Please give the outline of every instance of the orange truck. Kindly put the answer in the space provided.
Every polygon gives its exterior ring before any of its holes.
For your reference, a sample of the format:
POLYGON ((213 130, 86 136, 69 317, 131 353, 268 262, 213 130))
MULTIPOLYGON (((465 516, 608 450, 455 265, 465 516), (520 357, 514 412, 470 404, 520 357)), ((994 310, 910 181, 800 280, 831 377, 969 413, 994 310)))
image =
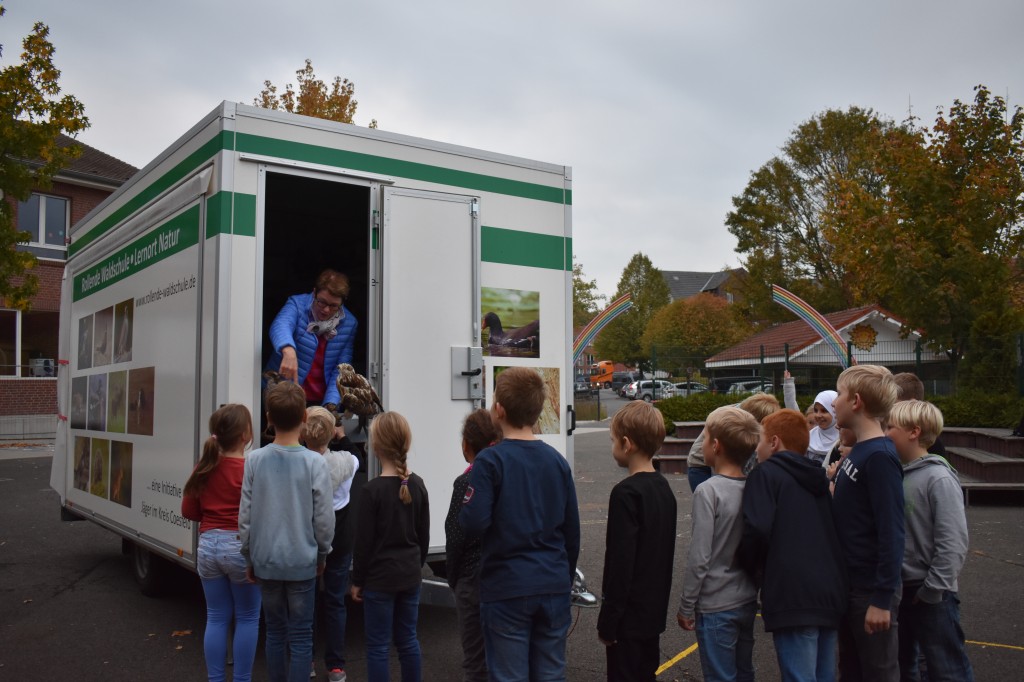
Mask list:
POLYGON ((591 366, 590 381, 592 387, 597 387, 610 388, 613 379, 614 363, 611 361, 601 361, 591 366))

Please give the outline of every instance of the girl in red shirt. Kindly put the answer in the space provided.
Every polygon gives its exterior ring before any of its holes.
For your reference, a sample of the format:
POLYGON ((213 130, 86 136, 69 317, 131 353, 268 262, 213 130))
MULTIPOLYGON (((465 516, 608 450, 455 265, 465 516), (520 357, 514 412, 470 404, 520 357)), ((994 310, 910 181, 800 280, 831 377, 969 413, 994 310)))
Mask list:
POLYGON ((252 441, 252 417, 245 405, 227 404, 214 412, 209 421, 210 436, 204 444, 200 460, 183 489, 182 516, 199 522, 200 537, 197 552, 197 567, 207 603, 207 622, 204 643, 209 682, 224 682, 226 649, 231 621, 235 621, 233 648, 233 682, 250 681, 257 642, 261 596, 259 586, 248 580, 238 532, 238 514, 244 468, 245 449, 252 441))

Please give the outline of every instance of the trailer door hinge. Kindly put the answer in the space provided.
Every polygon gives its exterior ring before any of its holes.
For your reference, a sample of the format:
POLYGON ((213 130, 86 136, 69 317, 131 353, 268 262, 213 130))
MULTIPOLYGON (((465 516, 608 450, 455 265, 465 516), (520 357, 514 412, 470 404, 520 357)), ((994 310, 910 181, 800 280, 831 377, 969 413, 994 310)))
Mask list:
POLYGON ((475 217, 479 217, 479 202, 476 198, 470 202, 470 210, 471 216, 475 217))

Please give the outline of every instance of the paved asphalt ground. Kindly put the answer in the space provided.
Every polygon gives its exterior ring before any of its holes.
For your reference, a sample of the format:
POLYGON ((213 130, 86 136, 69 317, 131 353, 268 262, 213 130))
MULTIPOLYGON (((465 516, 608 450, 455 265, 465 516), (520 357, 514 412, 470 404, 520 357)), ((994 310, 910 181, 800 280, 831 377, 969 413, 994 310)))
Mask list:
MULTIPOLYGON (((141 596, 133 582, 128 557, 121 554, 121 540, 111 533, 88 522, 60 522, 57 494, 49 488, 50 450, 45 446, 32 448, 0 448, 0 681, 72 679, 88 680, 205 679, 202 645, 205 606, 197 578, 183 572, 173 593, 159 600, 141 596)), ((972 548, 961 578, 962 622, 969 642, 968 649, 978 680, 1024 680, 1024 510, 1018 507, 973 506, 968 512, 972 548)), ((575 469, 583 529, 582 567, 592 591, 600 590, 608 493, 624 473, 611 460, 606 424, 586 424, 575 435, 575 469)), ((425 680, 459 680, 460 651, 454 613, 445 608, 423 607, 419 622, 425 680)), ((569 641, 569 680, 581 682, 604 679, 604 652, 596 637, 596 609, 579 610, 569 641)), ((670 620, 660 648, 667 665, 658 680, 702 680, 693 633, 681 631, 672 618, 678 598, 678 580, 671 599, 670 620)), ((684 476, 668 477, 679 503, 676 555, 677 575, 681 575, 690 532, 690 492, 684 476)), ((366 679, 360 611, 352 611, 347 644, 349 678, 355 682, 366 679)), ((759 680, 779 679, 770 638, 758 626, 755 660, 759 680)), ((261 645, 253 680, 265 680, 261 645)), ((392 679, 399 679, 396 660, 392 679)), ((622 404, 613 398, 612 411, 622 404)))

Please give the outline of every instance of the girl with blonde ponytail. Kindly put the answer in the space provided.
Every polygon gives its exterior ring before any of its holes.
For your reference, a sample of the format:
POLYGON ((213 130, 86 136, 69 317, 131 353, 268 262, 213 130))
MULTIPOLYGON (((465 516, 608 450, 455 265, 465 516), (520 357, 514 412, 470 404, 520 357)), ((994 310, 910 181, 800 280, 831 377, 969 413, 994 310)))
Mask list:
POLYGON ((197 552, 197 570, 201 579, 207 604, 207 621, 204 644, 209 680, 215 682, 225 681, 226 650, 232 619, 236 623, 233 644, 233 679, 237 682, 250 680, 258 636, 261 593, 258 585, 249 581, 246 575, 246 563, 241 553, 238 525, 238 515, 245 461, 245 450, 252 440, 252 416, 243 404, 227 404, 215 411, 209 421, 210 437, 206 439, 199 462, 184 486, 182 501, 182 516, 199 522, 200 537, 197 552))
POLYGON ((367 675, 369 682, 386 682, 390 679, 388 665, 392 635, 399 658, 403 682, 421 681, 421 653, 416 631, 422 566, 425 561, 429 545, 429 506, 426 488, 421 478, 410 471, 407 461, 412 441, 411 429, 406 419, 397 412, 389 411, 376 416, 370 426, 369 437, 370 449, 380 462, 381 473, 363 488, 356 517, 359 521, 354 544, 351 595, 354 601, 363 603, 367 652, 367 675))

